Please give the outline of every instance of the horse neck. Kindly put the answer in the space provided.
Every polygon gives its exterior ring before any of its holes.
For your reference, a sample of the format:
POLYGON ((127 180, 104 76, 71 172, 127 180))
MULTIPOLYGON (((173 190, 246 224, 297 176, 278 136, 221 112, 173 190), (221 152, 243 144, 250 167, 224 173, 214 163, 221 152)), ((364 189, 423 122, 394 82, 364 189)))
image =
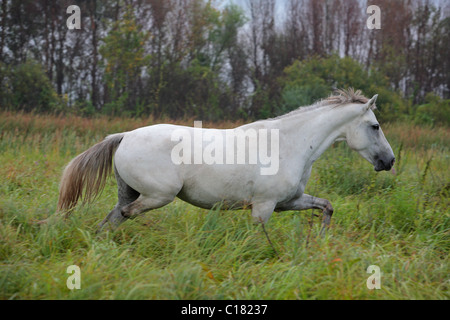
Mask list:
POLYGON ((357 109, 350 105, 336 107, 330 106, 325 106, 303 112, 300 112, 279 120, 283 122, 282 127, 288 131, 292 141, 289 142, 289 146, 298 148, 299 154, 303 154, 307 153, 309 161, 313 162, 333 143, 340 138, 345 138, 346 128, 351 121, 355 119, 358 114, 357 109))

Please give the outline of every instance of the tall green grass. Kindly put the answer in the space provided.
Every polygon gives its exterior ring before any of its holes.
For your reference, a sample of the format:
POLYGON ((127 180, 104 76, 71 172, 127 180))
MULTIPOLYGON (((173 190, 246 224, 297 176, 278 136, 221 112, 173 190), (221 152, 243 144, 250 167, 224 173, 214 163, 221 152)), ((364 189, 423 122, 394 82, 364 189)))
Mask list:
MULTIPOLYGON (((449 198, 450 185, 449 162, 450 131, 447 127, 425 128, 404 124, 390 124, 383 129, 397 156, 396 172, 373 172, 373 167, 342 143, 335 144, 316 162, 306 192, 330 200, 335 208, 331 228, 324 238, 318 237, 320 218, 313 217, 312 211, 275 213, 266 226, 280 259, 268 244, 261 227, 253 224, 249 211, 202 210, 178 200, 169 205, 126 222, 117 231, 95 234, 96 226, 116 203, 116 184, 112 177, 101 196, 93 205, 77 208, 68 221, 56 220, 50 224, 39 225, 34 222, 52 215, 56 207, 59 180, 63 167, 73 157, 100 140, 108 133, 123 131, 154 123, 154 119, 65 118, 24 114, 0 113, 0 299, 449 299, 449 251, 450 247, 449 198), (70 291, 66 285, 66 268, 77 264, 81 270, 81 289, 70 291), (368 265, 378 265, 382 273, 380 290, 369 290, 366 285, 368 265)), ((218 127, 231 127, 237 123, 220 123, 218 127)), ((188 119, 181 124, 192 125, 188 119)))

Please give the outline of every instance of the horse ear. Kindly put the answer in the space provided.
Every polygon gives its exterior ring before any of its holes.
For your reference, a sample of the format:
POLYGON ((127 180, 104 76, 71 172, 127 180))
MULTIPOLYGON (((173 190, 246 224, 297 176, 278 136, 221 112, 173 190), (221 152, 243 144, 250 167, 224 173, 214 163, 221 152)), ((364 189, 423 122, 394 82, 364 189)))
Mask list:
POLYGON ((365 106, 366 106, 366 110, 368 110, 372 108, 372 107, 375 103, 377 99, 378 95, 379 94, 375 94, 367 103, 365 106))

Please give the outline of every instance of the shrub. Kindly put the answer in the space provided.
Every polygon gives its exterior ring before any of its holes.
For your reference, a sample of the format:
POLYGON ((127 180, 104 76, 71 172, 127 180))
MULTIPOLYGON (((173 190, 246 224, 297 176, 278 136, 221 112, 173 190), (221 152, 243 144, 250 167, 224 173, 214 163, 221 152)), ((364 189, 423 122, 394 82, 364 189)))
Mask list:
POLYGON ((48 112, 58 111, 62 109, 62 104, 48 77, 40 64, 34 61, 30 60, 25 63, 9 67, 4 64, 0 64, 0 107, 4 109, 27 111, 48 112))
POLYGON ((450 125, 450 99, 443 99, 431 92, 426 95, 425 100, 425 104, 421 105, 416 108, 415 113, 414 119, 416 124, 427 124, 432 125, 439 124, 450 125))

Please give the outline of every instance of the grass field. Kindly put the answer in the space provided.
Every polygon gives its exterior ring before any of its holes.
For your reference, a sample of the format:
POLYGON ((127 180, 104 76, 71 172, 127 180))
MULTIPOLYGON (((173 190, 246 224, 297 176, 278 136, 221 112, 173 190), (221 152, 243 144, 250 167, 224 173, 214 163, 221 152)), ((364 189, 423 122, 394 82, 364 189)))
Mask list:
MULTIPOLYGON (((330 200, 335 208, 330 230, 324 238, 318 237, 320 218, 313 217, 313 211, 275 213, 266 227, 281 259, 269 246, 261 227, 253 224, 249 211, 202 210, 178 200, 167 206, 125 223, 117 231, 95 235, 96 226, 117 202, 115 178, 110 179, 102 195, 90 206, 79 206, 68 221, 59 221, 46 225, 39 225, 34 222, 52 215, 56 207, 60 174, 69 160, 109 134, 156 123, 153 119, 120 119, 43 116, 2 112, 0 120, 0 299, 446 299, 450 298, 449 265, 450 233, 449 196, 450 188, 450 128, 426 128, 405 124, 392 124, 382 127, 397 157, 395 172, 376 173, 372 166, 342 143, 334 145, 316 162, 306 192, 330 200), (81 290, 69 290, 66 285, 69 265, 78 265, 81 271, 81 290), (378 265, 381 271, 381 290, 369 290, 366 285, 369 265, 378 265)), ((222 123, 218 127, 230 127, 238 124, 222 123)), ((193 121, 184 121, 183 124, 193 125, 193 121)))

